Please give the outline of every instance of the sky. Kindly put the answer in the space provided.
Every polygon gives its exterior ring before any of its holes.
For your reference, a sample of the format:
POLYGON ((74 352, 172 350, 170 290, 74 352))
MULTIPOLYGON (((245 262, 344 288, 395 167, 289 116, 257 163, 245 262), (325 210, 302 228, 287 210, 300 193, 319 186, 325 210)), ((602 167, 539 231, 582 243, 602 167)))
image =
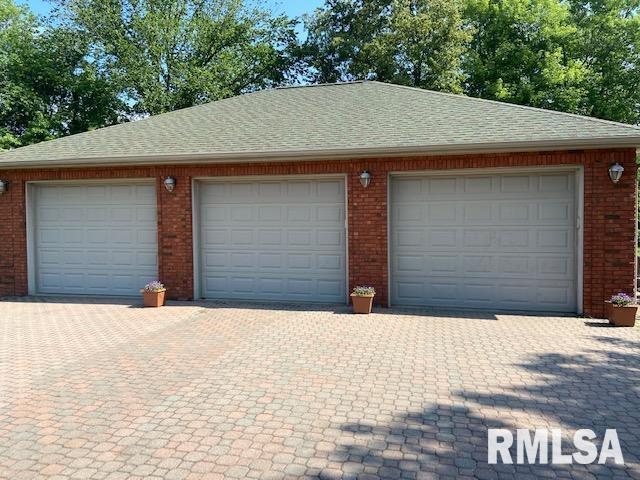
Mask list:
MULTIPOLYGON (((323 0, 263 0, 266 5, 272 8, 275 13, 285 13, 291 17, 300 16, 301 14, 311 12, 317 7, 321 6, 324 2, 323 0)), ((16 3, 28 5, 33 12, 42 15, 46 15, 51 10, 51 4, 45 0, 18 0, 16 3)))

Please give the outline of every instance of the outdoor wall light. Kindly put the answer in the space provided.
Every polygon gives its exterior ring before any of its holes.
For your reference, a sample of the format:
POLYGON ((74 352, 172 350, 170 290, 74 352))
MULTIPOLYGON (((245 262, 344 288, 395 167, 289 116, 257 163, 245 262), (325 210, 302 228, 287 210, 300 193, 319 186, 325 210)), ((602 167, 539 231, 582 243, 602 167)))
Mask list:
POLYGON ((168 192, 173 192, 176 184, 176 180, 172 177, 170 176, 165 178, 163 183, 165 187, 168 192))
POLYGON ((366 170, 361 173, 360 178, 360 182, 363 187, 366 188, 370 185, 372 175, 366 170))
POLYGON ((0 180, 0 195, 5 194, 8 189, 8 182, 3 180, 0 180))
POLYGON ((615 163, 609 167, 609 176, 611 180, 614 184, 617 184, 620 180, 624 171, 624 167, 618 163, 615 163))

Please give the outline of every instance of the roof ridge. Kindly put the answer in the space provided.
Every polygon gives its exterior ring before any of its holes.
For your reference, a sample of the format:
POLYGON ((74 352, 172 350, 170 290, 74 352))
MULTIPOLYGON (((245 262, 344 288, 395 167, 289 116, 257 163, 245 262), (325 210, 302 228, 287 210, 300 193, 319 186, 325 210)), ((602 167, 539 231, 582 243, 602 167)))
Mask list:
POLYGON ((481 103, 487 103, 519 108, 525 110, 546 113, 555 114, 559 116, 568 116, 615 126, 628 128, 632 130, 640 131, 640 126, 623 123, 590 116, 573 113, 535 107, 502 101, 482 98, 465 95, 426 89, 393 83, 372 80, 366 82, 397 88, 407 89, 424 93, 471 100, 481 103))
MULTIPOLYGON (((368 83, 372 81, 366 80, 355 80, 351 81, 333 82, 334 83, 327 82, 321 83, 299 84, 278 86, 273 88, 260 90, 263 92, 266 91, 282 90, 302 88, 325 87, 336 87, 348 85, 368 83)), ((375 83, 381 83, 380 81, 375 83)))

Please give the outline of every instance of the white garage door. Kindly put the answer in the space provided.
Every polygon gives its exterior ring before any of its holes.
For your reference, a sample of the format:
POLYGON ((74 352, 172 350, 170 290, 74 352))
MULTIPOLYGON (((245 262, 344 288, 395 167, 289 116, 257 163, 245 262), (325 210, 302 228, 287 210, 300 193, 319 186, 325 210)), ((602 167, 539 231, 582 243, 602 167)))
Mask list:
POLYGON ((157 278, 157 233, 155 188, 153 184, 136 184, 126 183, 116 184, 95 183, 82 185, 36 185, 31 192, 33 204, 33 246, 35 266, 35 289, 38 293, 64 294, 138 295, 140 288, 150 281, 157 278))
POLYGON ((342 302, 346 300, 345 192, 343 179, 297 179, 272 181, 260 180, 207 182, 199 185, 201 291, 203 298, 216 299, 274 300, 314 302, 342 302))
POLYGON ((391 181, 391 244, 392 304, 539 311, 575 312, 577 308, 576 291, 576 189, 574 173, 550 173, 544 174, 459 175, 446 176, 396 177, 391 181))

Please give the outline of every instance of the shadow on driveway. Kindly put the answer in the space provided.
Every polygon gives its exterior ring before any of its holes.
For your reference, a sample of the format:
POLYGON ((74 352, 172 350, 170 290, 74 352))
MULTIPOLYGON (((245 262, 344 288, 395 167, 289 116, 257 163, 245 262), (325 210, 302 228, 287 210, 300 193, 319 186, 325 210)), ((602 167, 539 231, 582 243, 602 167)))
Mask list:
MULTIPOLYGON (((522 479, 545 478, 640 478, 640 341, 601 336, 596 338, 603 349, 587 349, 575 356, 558 353, 532 356, 528 362, 517 365, 521 369, 541 375, 546 380, 535 384, 508 387, 503 393, 495 394, 460 389, 452 395, 461 403, 432 405, 421 411, 408 411, 383 425, 370 423, 344 423, 340 429, 352 439, 328 454, 329 462, 339 462, 347 478, 367 478, 367 472, 377 472, 369 478, 476 478, 487 479, 510 478, 522 479), (492 428, 506 428, 515 435, 516 428, 533 429, 537 428, 563 428, 563 454, 576 452, 570 440, 576 429, 592 429, 597 435, 598 453, 605 429, 616 428, 626 465, 616 465, 611 459, 604 465, 488 465, 487 460, 487 429, 492 428), (547 424, 531 424, 527 418, 545 418, 547 424)), ((316 478, 333 479, 336 472, 324 470, 316 478)), ((515 448, 511 448, 512 459, 516 459, 515 448)), ((547 449, 551 458, 551 443, 547 449)))

